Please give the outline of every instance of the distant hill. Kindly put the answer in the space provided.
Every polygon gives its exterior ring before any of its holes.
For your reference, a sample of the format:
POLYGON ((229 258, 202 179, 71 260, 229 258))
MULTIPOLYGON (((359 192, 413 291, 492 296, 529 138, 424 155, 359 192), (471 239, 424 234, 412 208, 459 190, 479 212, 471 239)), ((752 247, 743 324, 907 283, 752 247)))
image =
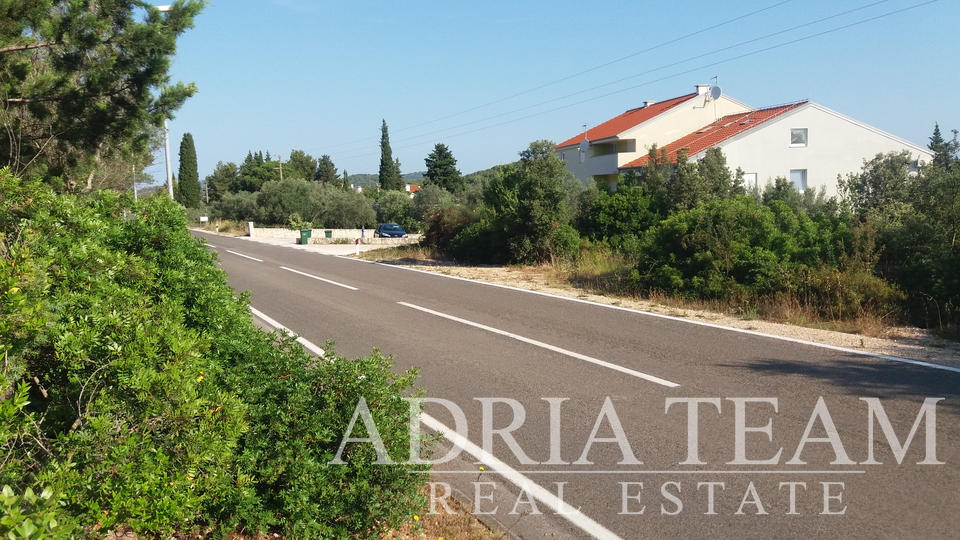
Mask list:
MULTIPOLYGON (((378 182, 378 174, 348 174, 348 183, 357 186, 367 187, 376 186, 378 182)), ((403 179, 408 182, 414 183, 423 179, 425 171, 409 173, 403 175, 403 179)))

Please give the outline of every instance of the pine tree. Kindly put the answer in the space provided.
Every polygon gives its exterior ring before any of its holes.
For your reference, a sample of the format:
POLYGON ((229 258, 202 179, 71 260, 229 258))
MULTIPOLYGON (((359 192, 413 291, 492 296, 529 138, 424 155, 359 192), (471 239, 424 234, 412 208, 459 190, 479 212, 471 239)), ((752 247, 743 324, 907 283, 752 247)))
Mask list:
POLYGON ((449 192, 454 193, 462 189, 464 182, 461 173, 456 167, 456 160, 446 145, 438 142, 430 155, 425 160, 427 169, 425 175, 426 183, 436 185, 443 188, 449 192))
POLYGON ((196 151, 193 138, 190 133, 185 133, 180 144, 178 176, 179 178, 179 195, 178 202, 189 208, 196 208, 200 205, 201 195, 196 151))
POLYGON ((87 2, 59 0, 31 1, 3 1, 0 5, 0 64, 3 106, 0 112, 0 167, 9 166, 16 175, 61 176, 71 184, 86 174, 86 189, 91 189, 94 172, 86 172, 115 157, 119 148, 141 158, 147 154, 151 137, 197 89, 191 84, 169 82, 170 57, 176 53, 177 38, 190 27, 207 2, 196 0, 174 2, 167 14, 146 3, 130 0, 87 2))
POLYGON ((935 123, 935 129, 933 134, 930 139, 930 143, 927 147, 934 153, 933 160, 933 164, 945 171, 950 171, 956 159, 956 155, 960 147, 960 142, 958 142, 958 134, 957 130, 953 130, 954 137, 950 142, 943 139, 938 123, 935 123))
POLYGON ((314 179, 319 182, 328 183, 338 185, 342 183, 336 168, 329 155, 322 155, 318 162, 316 173, 314 179))
POLYGON ((378 179, 381 188, 385 190, 403 190, 405 184, 399 169, 399 162, 394 160, 389 141, 388 126, 383 119, 381 130, 381 158, 378 179))

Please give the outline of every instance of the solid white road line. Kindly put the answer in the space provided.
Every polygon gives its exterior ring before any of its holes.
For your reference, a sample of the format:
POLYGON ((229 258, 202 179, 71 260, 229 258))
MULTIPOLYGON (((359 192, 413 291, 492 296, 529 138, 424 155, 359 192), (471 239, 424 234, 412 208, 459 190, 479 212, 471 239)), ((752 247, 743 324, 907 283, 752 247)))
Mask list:
POLYGON ((528 338, 498 329, 432 310, 404 302, 398 302, 398 304, 440 317, 455 321, 460 323, 501 335, 585 361, 668 387, 674 388, 679 386, 679 384, 657 377, 594 358, 528 338))
POLYGON ((280 268, 308 277, 351 290, 359 290, 358 288, 347 285, 330 280, 303 272, 286 267, 281 266, 280 268))
MULTIPOLYGON (((545 504, 592 537, 602 540, 622 540, 619 536, 597 523, 514 469, 491 454, 482 449, 432 417, 424 413, 420 417, 422 424, 441 434, 455 445, 473 456, 492 472, 496 472, 538 500, 545 504)), ((250 306, 252 313, 274 327, 289 332, 283 325, 250 306)), ((302 337, 298 337, 297 341, 316 354, 323 356, 323 350, 302 337)))
MULTIPOLYGON (((250 306, 250 311, 256 316, 273 327, 293 335, 297 335, 277 321, 271 318, 262 312, 250 306)), ((300 336, 296 336, 296 341, 315 354, 321 357, 325 356, 325 351, 311 342, 300 336)))
POLYGON ((620 540, 620 537, 585 515, 508 465, 476 445, 461 435, 425 413, 420 416, 421 423, 433 430, 440 433, 457 447, 475 457, 478 463, 482 463, 489 471, 497 473, 517 486, 536 499, 545 504, 552 510, 566 519, 592 537, 603 540, 620 540))
POLYGON ((225 250, 226 252, 246 258, 259 262, 263 262, 263 260, 246 255, 233 251, 229 250, 225 250))
POLYGON ((756 336, 818 347, 847 353, 953 372, 960 373, 960 367, 956 367, 929 362, 821 343, 812 341, 756 331, 720 325, 711 323, 619 306, 595 302, 578 298, 567 297, 541 291, 527 289, 434 272, 398 265, 388 264, 349 257, 336 256, 343 259, 422 273, 435 276, 469 282, 569 301, 587 304, 599 307, 623 311, 680 322, 756 336))

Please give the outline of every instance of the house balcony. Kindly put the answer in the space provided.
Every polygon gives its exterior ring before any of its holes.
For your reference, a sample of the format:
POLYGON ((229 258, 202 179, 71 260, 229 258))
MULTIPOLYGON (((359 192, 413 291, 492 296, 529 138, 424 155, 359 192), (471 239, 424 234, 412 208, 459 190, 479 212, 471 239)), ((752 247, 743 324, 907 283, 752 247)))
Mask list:
POLYGON ((618 168, 619 162, 618 158, 619 154, 614 153, 604 155, 591 157, 587 162, 588 168, 588 174, 591 176, 598 176, 618 173, 618 168))

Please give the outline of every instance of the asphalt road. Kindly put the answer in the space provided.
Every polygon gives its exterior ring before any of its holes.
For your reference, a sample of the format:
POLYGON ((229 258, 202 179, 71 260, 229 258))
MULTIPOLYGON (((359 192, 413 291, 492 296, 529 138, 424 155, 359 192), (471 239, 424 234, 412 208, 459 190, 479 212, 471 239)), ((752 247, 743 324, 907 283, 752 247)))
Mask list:
MULTIPOLYGON (((214 245, 234 289, 252 291, 252 306, 318 346, 332 340, 339 356, 366 356, 374 347, 395 356, 398 370, 416 366, 428 397, 450 400, 462 411, 475 452, 435 467, 438 496, 448 487, 519 538, 957 538, 960 534, 960 373, 915 365, 562 298, 239 239, 196 233, 214 245), (560 516, 550 504, 562 486, 564 503, 580 508, 580 514, 560 516), (478 470, 481 451, 486 450, 505 464, 478 470), (503 437, 492 432, 515 427, 503 437)), ((454 414, 434 402, 425 411, 444 426, 454 427, 454 414)))

